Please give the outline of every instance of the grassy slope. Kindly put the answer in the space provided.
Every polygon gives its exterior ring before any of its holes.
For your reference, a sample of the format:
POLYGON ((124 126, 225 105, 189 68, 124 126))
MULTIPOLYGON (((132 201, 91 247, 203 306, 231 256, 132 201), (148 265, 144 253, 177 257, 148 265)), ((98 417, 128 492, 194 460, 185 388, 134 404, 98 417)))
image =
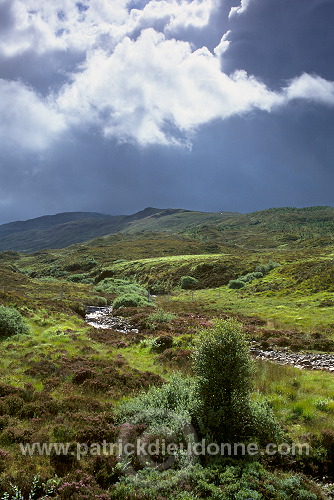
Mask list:
POLYGON ((173 233, 186 233, 197 239, 213 241, 223 244, 234 244, 248 248, 260 249, 296 246, 310 238, 320 238, 317 242, 313 241, 313 245, 325 245, 333 240, 334 222, 334 207, 311 207, 309 208, 279 208, 246 214, 240 214, 224 212, 210 213, 171 209, 159 209, 149 208, 130 216, 105 216, 107 215, 77 213, 43 217, 24 222, 19 222, 0 226, 0 249, 5 250, 33 251, 45 248, 62 248, 72 244, 117 232, 134 233, 151 231, 173 233))

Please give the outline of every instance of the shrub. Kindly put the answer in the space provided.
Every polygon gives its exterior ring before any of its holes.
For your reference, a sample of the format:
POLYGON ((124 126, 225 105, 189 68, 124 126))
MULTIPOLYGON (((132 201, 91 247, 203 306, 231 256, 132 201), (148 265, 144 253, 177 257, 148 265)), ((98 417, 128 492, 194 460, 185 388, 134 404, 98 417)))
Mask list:
POLYGON ((245 286, 245 282, 239 279, 235 280, 230 280, 228 284, 228 287, 231 289, 239 289, 244 287, 245 286))
POLYGON ((24 320, 22 316, 16 309, 0 306, 0 337, 7 337, 18 334, 29 334, 29 329, 24 320))
POLYGON ((113 303, 113 308, 116 309, 122 307, 132 307, 145 306, 149 305, 149 304, 146 299, 142 296, 137 294, 133 294, 127 293, 129 294, 124 294, 115 299, 113 303))
POLYGON ((229 442, 244 437, 244 428, 250 416, 250 412, 248 407, 251 377, 251 364, 247 345, 242 334, 242 326, 234 320, 218 320, 213 328, 202 332, 198 340, 194 354, 194 360, 195 372, 198 377, 196 389, 197 403, 197 416, 203 435, 207 434, 215 440, 229 442))
POLYGON ((197 279, 191 276, 182 276, 180 280, 180 287, 183 289, 190 289, 194 288, 198 281, 197 279))
POLYGON ((304 476, 278 473, 265 470, 263 466, 256 462, 243 464, 232 462, 223 469, 204 467, 200 464, 190 465, 180 470, 169 470, 159 473, 154 469, 142 471, 133 476, 128 475, 120 479, 112 488, 112 498, 116 500, 150 500, 172 498, 176 500, 193 500, 201 498, 207 498, 219 500, 261 500, 265 499, 278 500, 315 500, 324 498, 319 488, 307 480, 304 476))
POLYGON ((190 410, 192 406, 192 398, 194 384, 192 379, 186 379, 178 374, 174 374, 171 379, 170 382, 159 387, 152 387, 146 392, 121 404, 118 409, 118 418, 120 422, 127 422, 132 425, 145 424, 151 430, 166 426, 182 436, 185 423, 190 422, 190 410))
POLYGON ((256 279, 262 278, 266 274, 270 272, 273 269, 280 266, 279 264, 269 260, 268 264, 262 264, 257 266, 254 272, 246 273, 248 274, 240 276, 235 280, 229 280, 228 287, 232 289, 236 289, 243 288, 244 285, 256 279))
POLYGON ((263 275, 267 274, 272 270, 280 266, 281 265, 271 260, 266 264, 261 264, 256 267, 255 271, 258 272, 262 273, 263 275))
POLYGON ((147 327, 151 329, 156 329, 158 323, 159 324, 168 323, 177 317, 175 314, 163 311, 162 309, 158 309, 157 311, 151 314, 147 317, 147 327))
POLYGON ((104 297, 98 296, 94 296, 91 301, 91 305, 99 307, 103 307, 107 306, 107 299, 104 297))
POLYGON ((201 333, 194 352, 194 366, 197 379, 195 391, 196 401, 195 405, 196 417, 202 434, 218 442, 237 442, 254 436, 264 440, 269 434, 272 439, 276 438, 278 428, 270 408, 263 404, 255 404, 251 402, 250 397, 252 369, 248 346, 242 332, 242 325, 233 319, 216 321, 214 327, 201 333))
POLYGON ((118 295, 129 294, 147 295, 147 290, 139 284, 128 280, 108 278, 105 278, 98 283, 95 288, 96 292, 101 292, 118 295))
POLYGON ((252 272, 238 278, 240 280, 246 282, 251 282, 252 280, 261 278, 264 276, 263 273, 259 272, 252 272))
POLYGON ((158 309, 157 311, 149 315, 147 319, 149 323, 167 323, 171 321, 177 317, 175 314, 167 312, 161 309, 158 309))
POLYGON ((90 278, 87 274, 83 273, 81 274, 74 274, 67 277, 67 281, 75 282, 78 283, 91 284, 94 282, 93 278, 90 278))

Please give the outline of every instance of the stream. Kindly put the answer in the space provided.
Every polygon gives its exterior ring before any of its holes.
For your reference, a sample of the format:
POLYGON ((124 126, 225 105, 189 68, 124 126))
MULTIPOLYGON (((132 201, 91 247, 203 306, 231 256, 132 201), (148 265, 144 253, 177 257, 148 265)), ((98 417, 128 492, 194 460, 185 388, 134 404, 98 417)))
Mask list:
MULTIPOLYGON (((334 373, 334 355, 326 353, 313 353, 293 352, 286 350, 262 350, 255 347, 250 347, 250 354, 256 359, 262 359, 271 361, 278 364, 293 366, 300 369, 317 370, 322 370, 334 373)), ((87 308, 87 313, 85 317, 86 322, 92 327, 100 329, 113 329, 123 333, 137 333, 140 331, 132 326, 130 321, 125 318, 118 316, 112 316, 112 307, 95 307, 91 306, 87 308)))

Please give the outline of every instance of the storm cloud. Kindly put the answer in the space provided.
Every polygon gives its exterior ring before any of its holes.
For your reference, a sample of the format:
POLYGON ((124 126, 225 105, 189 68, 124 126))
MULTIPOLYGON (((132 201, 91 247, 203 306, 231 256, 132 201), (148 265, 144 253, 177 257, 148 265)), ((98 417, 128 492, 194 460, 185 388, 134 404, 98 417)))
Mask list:
POLYGON ((62 211, 81 210, 127 213, 152 205, 208 210, 232 210, 249 211, 270 206, 324 204, 333 203, 327 186, 332 181, 333 145, 334 70, 331 63, 334 41, 332 30, 334 11, 332 2, 325 0, 296 1, 254 0, 231 1, 205 0, 158 0, 131 2, 124 0, 86 0, 76 3, 64 0, 41 4, 38 0, 0 0, 0 222, 62 211))

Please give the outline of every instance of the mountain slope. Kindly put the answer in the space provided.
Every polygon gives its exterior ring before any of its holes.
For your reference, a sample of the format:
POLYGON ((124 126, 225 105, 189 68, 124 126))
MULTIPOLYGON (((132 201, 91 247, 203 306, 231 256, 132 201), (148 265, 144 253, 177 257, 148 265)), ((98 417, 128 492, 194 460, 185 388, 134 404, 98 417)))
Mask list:
POLYGON ((292 207, 276 208, 245 214, 226 212, 198 212, 180 209, 162 209, 149 207, 135 214, 114 216, 96 213, 82 212, 65 213, 7 224, 0 226, 0 250, 13 250, 25 252, 31 252, 47 248, 63 248, 76 243, 81 243, 98 238, 103 240, 95 243, 99 245, 109 245, 108 236, 117 233, 131 233, 135 234, 147 232, 177 234, 185 234, 194 239, 224 245, 234 245, 250 249, 267 249, 280 247, 311 246, 321 246, 334 242, 334 207, 316 207, 296 208, 292 207))
POLYGON ((162 217, 170 216, 187 211, 180 209, 158 209, 150 207, 131 215, 124 215, 114 216, 96 213, 84 212, 62 213, 50 216, 45 216, 25 221, 20 221, 2 225, 0 227, 0 251, 7 250, 12 250, 26 252, 31 252, 46 248, 63 248, 75 243, 81 243, 94 238, 111 234, 124 230, 128 227, 135 227, 139 223, 139 230, 146 228, 142 221, 148 220, 152 217, 162 217))

